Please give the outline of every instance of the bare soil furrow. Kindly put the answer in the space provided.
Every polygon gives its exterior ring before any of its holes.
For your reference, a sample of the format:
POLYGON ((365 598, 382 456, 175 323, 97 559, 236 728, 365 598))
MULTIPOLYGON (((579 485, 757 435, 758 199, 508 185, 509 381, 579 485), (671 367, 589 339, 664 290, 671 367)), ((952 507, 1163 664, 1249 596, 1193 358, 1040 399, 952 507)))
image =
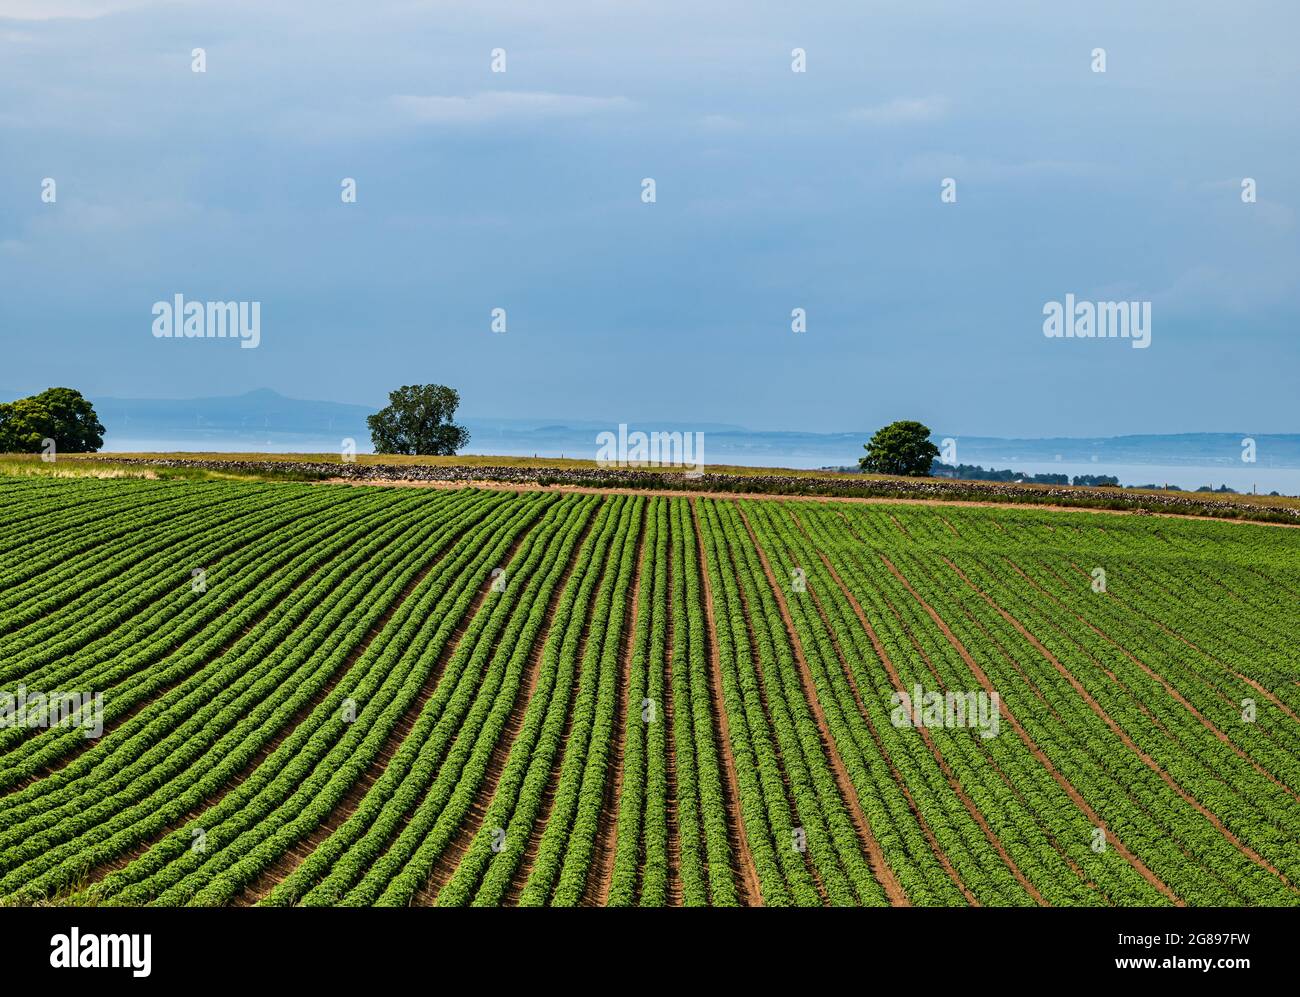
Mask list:
POLYGON ((860 845, 870 864, 873 873, 893 906, 909 906, 909 901, 887 861, 864 813, 857 793, 828 725, 805 653, 783 592, 774 574, 767 556, 743 510, 737 503, 737 511, 747 530, 781 614, 787 640, 795 658, 803 691, 817 726, 823 753, 830 763, 841 796, 856 830, 860 845))
POLYGON ((696 533, 700 573, 709 648, 709 667, 715 742, 719 747, 724 769, 723 792, 727 815, 728 835, 735 867, 733 871, 739 901, 742 906, 762 906, 762 893, 756 869, 746 836, 739 798, 739 786, 731 744, 723 694, 713 597, 699 521, 696 501, 693 497, 689 503, 696 533))

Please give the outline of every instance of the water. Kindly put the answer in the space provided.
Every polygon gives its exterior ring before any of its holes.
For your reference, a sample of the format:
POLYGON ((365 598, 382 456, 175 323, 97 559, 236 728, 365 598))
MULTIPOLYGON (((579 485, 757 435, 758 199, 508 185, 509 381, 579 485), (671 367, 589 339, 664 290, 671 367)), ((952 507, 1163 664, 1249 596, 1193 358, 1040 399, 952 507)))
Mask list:
MULTIPOLYGON (((1300 495, 1300 469, 1268 467, 1255 464, 1176 465, 1134 464, 1110 464, 1099 462, 1016 461, 1010 465, 1013 470, 1027 474, 1067 474, 1072 478, 1077 475, 1106 475, 1118 477, 1122 485, 1133 486, 1154 484, 1158 486, 1169 484, 1189 491, 1207 485, 1217 488, 1224 484, 1236 491, 1246 493, 1256 490, 1263 495, 1275 490, 1284 495, 1300 495)), ((992 466, 1005 469, 1007 463, 999 463, 992 466)))
MULTIPOLYGON (((1192 465, 1018 460, 992 461, 970 461, 986 467, 1008 468, 1025 474, 1110 475, 1118 477, 1122 485, 1169 484, 1189 491, 1208 484, 1216 488, 1224 484, 1237 491, 1300 495, 1300 468, 1269 467, 1262 464, 1226 463, 1192 465)), ((186 439, 106 436, 104 452, 195 452, 338 453, 339 438, 314 434, 270 433, 237 437, 189 435, 186 439)), ((706 434, 704 455, 706 463, 778 468, 815 469, 830 466, 853 466, 860 454, 820 448, 816 449, 744 446, 712 445, 706 434)), ((504 441, 485 440, 486 446, 467 448, 466 455, 563 457, 592 460, 596 453, 595 440, 576 435, 548 446, 523 447, 504 441)), ((359 438, 357 452, 367 452, 366 438, 359 438)))

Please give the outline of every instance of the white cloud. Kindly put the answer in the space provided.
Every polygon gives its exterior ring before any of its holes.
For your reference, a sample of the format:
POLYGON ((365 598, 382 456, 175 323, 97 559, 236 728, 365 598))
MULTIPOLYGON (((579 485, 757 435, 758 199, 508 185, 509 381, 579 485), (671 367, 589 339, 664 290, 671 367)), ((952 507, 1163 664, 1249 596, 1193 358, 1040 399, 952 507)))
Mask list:
POLYGON ((746 125, 740 118, 734 116, 722 114, 708 114, 699 118, 697 123, 700 128, 713 132, 735 132, 745 129, 746 125))
POLYGON ((1240 199, 1244 177, 1235 177, 1216 181, 1202 181, 1195 185, 1196 190, 1214 195, 1221 205, 1228 207, 1235 211, 1250 212, 1240 217, 1259 216, 1265 223, 1276 228, 1289 229, 1295 225, 1295 213, 1291 206, 1285 203, 1267 199, 1257 194, 1257 202, 1248 204, 1240 199))
POLYGON ((472 123, 512 118, 579 117, 625 109, 633 105, 625 97, 592 97, 540 92, 498 91, 478 93, 472 96, 422 96, 400 95, 390 98, 395 106, 413 120, 430 123, 472 123))
POLYGON ((1243 178, 1238 177, 1221 180, 1209 181, 1202 181, 1196 184, 1197 189, 1204 191, 1235 190, 1240 190, 1243 178))
POLYGON ((948 100, 940 95, 921 98, 898 98, 882 104, 854 109, 845 115, 851 120, 872 124, 893 124, 933 120, 944 116, 948 108, 948 100))
POLYGON ((1083 177, 1099 175, 1105 168, 1083 161, 1039 159, 1031 160, 998 160, 981 157, 969 157, 959 153, 928 153, 907 158, 897 172, 902 176, 911 179, 951 176, 961 181, 998 182, 1039 177, 1083 177))
POLYGON ((1247 318, 1258 315, 1262 309, 1283 305, 1296 300, 1294 277, 1296 258, 1292 255, 1278 257, 1261 264, 1234 261, 1224 265, 1213 263, 1198 263, 1181 273, 1165 288, 1145 296, 1153 300, 1153 307, 1178 316, 1228 313, 1247 318))
POLYGON ((156 0, 0 0, 0 19, 29 20, 47 20, 63 18, 82 19, 93 19, 126 10, 147 6, 156 0))

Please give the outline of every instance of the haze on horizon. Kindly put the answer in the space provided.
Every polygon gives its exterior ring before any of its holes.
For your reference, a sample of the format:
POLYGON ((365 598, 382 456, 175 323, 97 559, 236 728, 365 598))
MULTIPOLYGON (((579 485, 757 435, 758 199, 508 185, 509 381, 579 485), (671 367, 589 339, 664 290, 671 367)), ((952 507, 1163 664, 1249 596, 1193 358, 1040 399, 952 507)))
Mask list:
POLYGON ((24 392, 63 383, 93 396, 175 398, 227 396, 266 386, 291 397, 374 404, 399 384, 435 380, 460 389, 463 412, 478 417, 727 423, 763 430, 841 431, 912 417, 967 435, 1033 437, 1224 431, 1297 433, 1300 298, 1295 179, 1300 173, 1300 71, 1293 51, 1300 11, 1293 3, 1094 3, 1073 11, 1013 0, 986 9, 956 2, 852 4, 582 2, 376 2, 361 8, 135 0, 0 0, 0 340, 0 387, 24 392), (151 305, 173 297, 261 302, 261 345, 153 338, 151 305), (1152 344, 1044 338, 1044 303, 1077 298, 1152 302, 1152 344), (806 308, 808 332, 791 333, 791 309, 806 308), (508 331, 490 332, 491 309, 507 309, 508 331), (343 177, 357 179, 357 203, 340 202, 343 177), (940 203, 943 178, 957 180, 957 204, 940 203), (807 50, 807 73, 790 72, 794 48, 807 50), (490 72, 492 49, 507 51, 507 72, 490 72), (1106 48, 1106 73, 1090 71, 1093 48, 1106 48), (656 179, 656 203, 641 202, 642 178, 656 179), (205 48, 206 73, 191 72, 192 48, 205 48), (57 202, 40 200, 45 177, 57 180, 57 202), (1240 199, 1244 177, 1257 182, 1257 202, 1240 199))

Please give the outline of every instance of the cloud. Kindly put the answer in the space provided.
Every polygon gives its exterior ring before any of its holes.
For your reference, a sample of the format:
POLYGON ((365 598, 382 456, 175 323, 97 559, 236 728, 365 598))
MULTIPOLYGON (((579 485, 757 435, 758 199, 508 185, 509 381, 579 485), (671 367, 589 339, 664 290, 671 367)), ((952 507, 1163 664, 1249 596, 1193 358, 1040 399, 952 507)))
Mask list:
POLYGON ((1278 229, 1291 229, 1295 223, 1295 212, 1289 204, 1267 199, 1257 194, 1257 202, 1248 203, 1241 201, 1242 185, 1245 177, 1235 177, 1216 181, 1201 181, 1194 186, 1197 191, 1213 194, 1221 204, 1234 210, 1244 210, 1260 217, 1266 224, 1278 229))
POLYGON ((149 5, 154 0, 0 0, 0 19, 27 20, 47 20, 64 18, 77 19, 93 19, 119 12, 149 5))
POLYGON ((472 96, 422 96, 400 95, 391 98, 394 105, 408 117, 419 122, 443 124, 473 123, 509 119, 572 118, 621 110, 631 107, 632 103, 624 97, 592 97, 541 92, 498 91, 478 93, 472 96))
POLYGON ((985 157, 969 157, 960 153, 937 152, 908 157, 901 165, 898 171, 901 176, 911 179, 950 176, 966 181, 998 182, 1041 177, 1089 177, 1104 172, 1104 168, 1084 161, 1045 159, 1017 160, 997 160, 985 157))
POLYGON ((700 128, 711 132, 726 133, 744 130, 747 125, 739 118, 731 115, 719 114, 706 114, 698 119, 697 124, 700 128))
POLYGON ((1229 314, 1249 319, 1267 308, 1294 304, 1297 298, 1294 279, 1296 257, 1279 256, 1263 265, 1244 261, 1234 261, 1224 264, 1209 262, 1196 264, 1176 276, 1167 287, 1148 295, 1156 308, 1177 316, 1197 316, 1229 314))
POLYGON ((921 98, 898 98, 882 104, 854 109, 845 115, 851 120, 871 124, 895 124, 934 120, 944 116, 948 108, 948 100, 940 95, 921 98))
POLYGON ((1202 181, 1196 184, 1196 188, 1203 191, 1236 190, 1240 190, 1243 178, 1239 177, 1210 181, 1202 181))

